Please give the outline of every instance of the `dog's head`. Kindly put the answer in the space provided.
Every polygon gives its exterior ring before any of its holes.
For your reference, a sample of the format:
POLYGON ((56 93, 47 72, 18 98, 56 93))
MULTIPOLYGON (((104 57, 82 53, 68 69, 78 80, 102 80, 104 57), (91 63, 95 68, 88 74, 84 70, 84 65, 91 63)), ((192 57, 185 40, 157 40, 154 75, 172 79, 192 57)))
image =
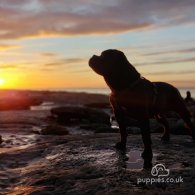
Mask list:
POLYGON ((128 61, 126 57, 123 52, 117 50, 111 49, 110 50, 106 50, 102 52, 100 56, 94 55, 89 61, 89 66, 98 74, 104 77, 105 80, 109 87, 113 90, 118 90, 126 88, 133 82, 140 78, 140 74, 137 71, 128 61))
POLYGON ((124 70, 128 63, 127 59, 124 54, 123 52, 117 50, 111 49, 110 49, 102 52, 100 56, 94 55, 89 61, 89 66, 98 74, 102 76, 105 76, 113 74, 119 73, 119 70, 124 70))

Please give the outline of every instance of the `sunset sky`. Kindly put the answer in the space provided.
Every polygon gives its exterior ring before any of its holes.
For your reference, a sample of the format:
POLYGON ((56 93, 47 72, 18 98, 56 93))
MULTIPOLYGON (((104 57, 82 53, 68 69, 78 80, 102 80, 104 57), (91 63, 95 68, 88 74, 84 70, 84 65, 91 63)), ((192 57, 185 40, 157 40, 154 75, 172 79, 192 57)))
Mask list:
POLYGON ((99 54, 104 50, 111 48, 122 50, 126 55, 129 60, 139 71, 142 75, 153 81, 162 81, 169 82, 178 87, 195 87, 195 0, 0 0, 0 88, 12 88, 29 89, 36 88, 101 88, 106 86, 104 80, 92 71, 88 66, 88 60, 94 54, 99 54))

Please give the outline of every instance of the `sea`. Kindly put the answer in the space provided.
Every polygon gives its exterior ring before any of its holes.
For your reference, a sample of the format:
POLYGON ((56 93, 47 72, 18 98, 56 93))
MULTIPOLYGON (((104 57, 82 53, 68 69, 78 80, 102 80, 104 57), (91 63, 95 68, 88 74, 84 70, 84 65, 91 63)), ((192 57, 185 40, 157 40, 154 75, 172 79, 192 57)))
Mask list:
MULTIPOLYGON (((54 88, 52 89, 46 89, 49 91, 60 91, 75 92, 91 93, 94 94, 103 94, 107 95, 111 93, 110 89, 108 88, 54 88)), ((195 88, 178 88, 178 89, 180 92, 182 96, 182 97, 186 97, 186 92, 189 91, 191 92, 191 95, 194 99, 195 97, 195 88)), ((42 90, 44 89, 39 89, 42 90)))

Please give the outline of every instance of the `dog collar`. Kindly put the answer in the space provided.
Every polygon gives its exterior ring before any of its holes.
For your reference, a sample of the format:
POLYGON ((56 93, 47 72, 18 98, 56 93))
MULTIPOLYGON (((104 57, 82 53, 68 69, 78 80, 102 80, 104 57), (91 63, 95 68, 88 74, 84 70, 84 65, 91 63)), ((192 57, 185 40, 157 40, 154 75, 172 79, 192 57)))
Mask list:
POLYGON ((140 76, 139 78, 134 81, 134 82, 127 86, 129 87, 126 88, 131 88, 137 85, 140 81, 140 80, 145 79, 144 77, 140 76))
POLYGON ((115 95, 119 93, 117 92, 119 92, 131 89, 137 85, 141 80, 146 79, 144 77, 140 76, 136 79, 136 80, 125 87, 121 89, 119 89, 117 90, 112 88, 111 91, 113 92, 110 94, 115 94, 115 95))

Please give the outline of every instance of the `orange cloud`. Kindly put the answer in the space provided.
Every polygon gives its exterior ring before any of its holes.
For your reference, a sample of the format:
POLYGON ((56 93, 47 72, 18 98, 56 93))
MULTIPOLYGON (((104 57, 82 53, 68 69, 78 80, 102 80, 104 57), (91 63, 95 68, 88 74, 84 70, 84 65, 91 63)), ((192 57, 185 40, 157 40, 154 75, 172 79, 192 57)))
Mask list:
POLYGON ((17 45, 12 45, 4 44, 0 44, 0 50, 5 50, 12 49, 21 48, 21 46, 17 45))
POLYGON ((16 65, 0 65, 0 69, 14 69, 19 67, 16 65))
POLYGON ((48 57, 54 57, 58 54, 55 53, 45 52, 40 54, 43 56, 48 57))

